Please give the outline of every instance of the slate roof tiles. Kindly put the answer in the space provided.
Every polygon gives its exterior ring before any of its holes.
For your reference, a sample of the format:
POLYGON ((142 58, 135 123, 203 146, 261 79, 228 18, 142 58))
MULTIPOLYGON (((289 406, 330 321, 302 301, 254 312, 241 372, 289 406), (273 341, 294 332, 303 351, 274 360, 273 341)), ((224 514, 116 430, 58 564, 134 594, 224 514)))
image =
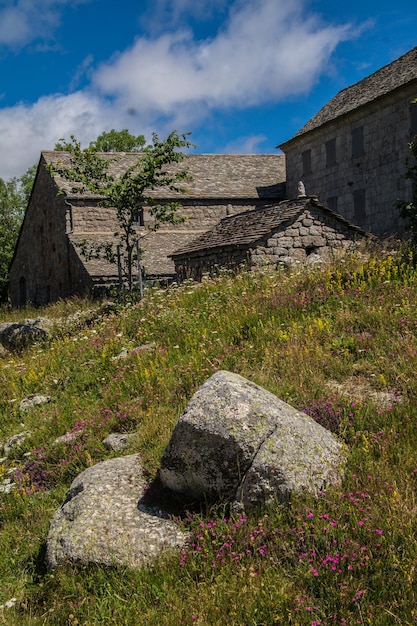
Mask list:
POLYGON ((339 215, 326 206, 319 203, 316 197, 305 197, 288 200, 266 207, 256 209, 224 218, 214 227, 189 243, 169 255, 174 258, 180 256, 196 253, 205 250, 227 247, 248 247, 255 244, 258 240, 269 233, 274 229, 293 221, 296 217, 305 207, 309 203, 326 213, 346 227, 350 228, 361 235, 365 235, 364 231, 339 215))
MULTIPOLYGON (((224 154, 200 154, 196 155, 187 155, 182 162, 170 166, 171 171, 178 171, 187 170, 192 178, 190 182, 183 183, 188 192, 184 194, 176 194, 168 189, 159 188, 152 194, 159 198, 169 198, 196 199, 271 198, 279 199, 284 197, 284 188, 286 176, 285 169, 285 156, 281 154, 246 154, 242 155, 224 154)), ((104 158, 114 159, 110 166, 110 173, 116 177, 122 174, 140 158, 140 153, 101 153, 104 158)), ((64 163, 69 160, 69 153, 51 151, 42 153, 47 164, 61 159, 64 163)), ((74 185, 55 176, 57 183, 67 194, 69 198, 75 197, 71 190, 74 185)), ((86 193, 82 198, 88 198, 86 193)))
POLYGON ((360 107, 368 104, 413 81, 417 81, 417 46, 405 54, 358 82, 342 90, 334 97, 294 135, 292 139, 284 143, 281 148, 296 138, 360 107))

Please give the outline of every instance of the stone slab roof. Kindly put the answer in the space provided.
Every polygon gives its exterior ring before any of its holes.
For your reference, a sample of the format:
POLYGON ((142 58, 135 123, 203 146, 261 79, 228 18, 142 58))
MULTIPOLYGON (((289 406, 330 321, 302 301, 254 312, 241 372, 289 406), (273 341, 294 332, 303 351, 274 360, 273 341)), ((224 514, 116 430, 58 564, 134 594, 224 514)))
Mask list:
MULTIPOLYGON (((193 179, 183 185, 187 188, 187 194, 174 193, 168 189, 159 188, 152 194, 159 198, 209 199, 240 198, 271 198, 280 199, 284 197, 284 188, 286 176, 285 169, 285 156, 281 154, 247 154, 243 155, 211 154, 187 155, 181 163, 170 166, 171 171, 187 170, 193 179)), ((140 154, 134 153, 101 153, 103 157, 112 160, 110 167, 110 173, 116 177, 122 174, 140 158, 140 154)), ((69 163, 69 154, 64 152, 46 151, 42 155, 47 164, 61 160, 69 163)), ((96 197, 91 195, 75 196, 71 190, 73 185, 58 176, 54 176, 58 186, 64 190, 69 198, 79 198, 96 197)))
MULTIPOLYGON (((173 276, 175 272, 174 262, 170 256, 179 246, 186 245, 196 237, 196 231, 187 231, 176 228, 171 230, 146 231, 140 239, 141 263, 148 276, 173 276)), ((117 264, 111 263, 102 258, 97 258, 86 259, 80 252, 80 245, 86 241, 89 247, 93 249, 102 244, 113 243, 115 249, 117 241, 110 233, 90 233, 83 235, 70 235, 70 239, 82 263, 93 281, 100 283, 118 283, 118 271, 117 264)))
POLYGON ((286 200, 270 206, 223 218, 218 224, 205 233, 179 249, 174 251, 171 255, 174 259, 178 257, 196 254, 204 250, 210 250, 228 247, 244 247, 248 248, 256 244, 258 240, 273 230, 293 221, 304 208, 310 203, 340 222, 344 227, 348 227, 358 234, 366 236, 365 232, 357 226, 351 223, 324 205, 320 204, 316 197, 307 196, 294 200, 286 200))
POLYGON ((366 105, 413 81, 417 81, 417 46, 394 61, 386 65, 369 76, 341 91, 333 98, 313 117, 288 142, 283 143, 280 147, 284 147, 294 139, 358 108, 366 105))

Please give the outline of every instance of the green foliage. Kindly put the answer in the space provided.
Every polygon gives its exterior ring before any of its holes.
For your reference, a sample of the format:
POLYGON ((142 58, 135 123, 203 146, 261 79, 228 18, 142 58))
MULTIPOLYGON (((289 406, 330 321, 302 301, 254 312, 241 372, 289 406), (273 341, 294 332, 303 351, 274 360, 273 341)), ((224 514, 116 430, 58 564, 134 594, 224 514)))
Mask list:
MULTIPOLYGON (((146 143, 145 137, 142 135, 134 136, 126 129, 119 131, 113 129, 107 132, 105 131, 98 136, 96 140, 90 143, 90 147, 99 152, 139 152, 142 150, 146 143)), ((73 140, 68 141, 62 138, 55 145, 55 151, 67 151, 72 152, 74 145, 73 140)))
MULTIPOLYGON (((153 228, 157 229, 161 223, 177 223, 184 220, 175 215, 181 204, 174 202, 169 202, 164 204, 156 203, 150 192, 161 187, 167 188, 174 192, 185 191, 183 184, 188 179, 186 170, 170 172, 166 166, 181 162, 185 156, 181 150, 191 147, 187 134, 179 135, 175 130, 163 142, 153 133, 151 144, 144 146, 135 163, 117 179, 109 173, 110 166, 114 158, 101 155, 97 150, 99 139, 83 150, 80 144, 72 135, 70 144, 62 144, 70 154, 70 165, 59 162, 48 165, 51 173, 56 173, 73 183, 72 193, 90 192, 103 198, 102 205, 114 207, 120 231, 114 234, 117 240, 123 246, 122 269, 129 290, 133 289, 133 267, 137 237, 134 222, 137 211, 146 206, 153 219, 153 228)), ((113 248, 113 261, 117 261, 117 255, 113 248)), ((108 248, 105 253, 109 259, 108 248)))
POLYGON ((35 165, 30 166, 26 172, 19 178, 19 189, 22 200, 22 203, 25 209, 29 201, 33 186, 37 170, 37 164, 33 164, 35 165))
POLYGON ((7 298, 9 274, 9 269, 25 210, 29 200, 36 172, 37 166, 33 165, 19 178, 13 178, 6 181, 0 178, 0 301, 4 302, 7 298))
POLYGON ((89 145, 93 147, 98 151, 105 152, 139 152, 142 150, 146 143, 145 137, 142 135, 134 136, 129 133, 127 129, 119 131, 113 129, 108 132, 104 132, 99 135, 95 141, 89 145))
MULTIPOLYGON (((25 429, 33 434, 19 455, 0 461, 0 480, 11 478, 17 485, 9 494, 0 493, 0 607, 0 622, 10 626, 127 624, 265 626, 329 626, 413 624, 417 621, 416 558, 417 419, 415 377, 417 366, 417 272, 413 258, 399 253, 365 259, 353 257, 335 265, 307 270, 230 274, 165 290, 147 289, 143 300, 44 347, 5 358, 0 373, 0 442, 25 429), (130 452, 138 452, 150 475, 154 477, 175 423, 199 385, 218 369, 232 370, 261 385, 338 433, 349 452, 343 483, 318 498, 301 494, 292 497, 288 507, 270 506, 259 514, 230 516, 224 506, 189 514, 180 523, 190 531, 190 540, 183 551, 170 551, 144 570, 67 564, 47 574, 44 568, 44 547, 52 514, 61 505, 72 478, 87 466, 114 456, 100 442, 111 432, 136 432, 130 452), (52 402, 22 415, 17 409, 18 400, 34 392, 52 395, 52 402), (75 436, 56 446, 54 439, 68 433, 75 436), (116 359, 125 349, 127 358, 116 359)), ((35 314, 57 318, 92 304, 78 301, 56 304, 35 314)))
POLYGON ((20 186, 19 181, 15 178, 5 181, 0 178, 0 300, 5 301, 7 294, 9 266, 11 261, 21 224, 26 204, 26 199, 29 192, 29 175, 25 181, 25 186, 20 186))

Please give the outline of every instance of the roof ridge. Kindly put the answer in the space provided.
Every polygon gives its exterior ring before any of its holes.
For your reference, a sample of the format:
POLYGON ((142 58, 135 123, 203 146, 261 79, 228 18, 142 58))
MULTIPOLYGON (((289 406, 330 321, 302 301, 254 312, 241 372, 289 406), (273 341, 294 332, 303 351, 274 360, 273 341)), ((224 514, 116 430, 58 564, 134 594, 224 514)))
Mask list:
POLYGON ((417 80, 417 46, 360 80, 344 88, 338 92, 291 138, 279 146, 281 148, 289 144, 292 140, 355 110, 387 95, 391 92, 417 80))

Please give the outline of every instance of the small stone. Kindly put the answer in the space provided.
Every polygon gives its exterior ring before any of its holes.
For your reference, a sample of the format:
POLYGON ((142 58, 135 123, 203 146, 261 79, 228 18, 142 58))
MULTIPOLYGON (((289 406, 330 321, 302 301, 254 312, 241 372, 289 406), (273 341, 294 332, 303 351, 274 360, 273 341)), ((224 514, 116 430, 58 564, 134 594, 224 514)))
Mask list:
POLYGON ((23 399, 19 404, 19 409, 21 412, 25 412, 45 403, 49 403, 51 399, 50 396, 48 396, 37 394, 35 394, 23 399))
POLYGON ((127 447, 130 441, 135 438, 136 435, 133 433, 111 433, 102 441, 103 445, 107 448, 113 451, 119 451, 127 447))
POLYGON ((3 447, 3 451, 6 457, 10 457, 12 453, 16 450, 20 448, 24 441, 32 435, 31 431, 26 431, 16 434, 11 437, 5 442, 3 447))

